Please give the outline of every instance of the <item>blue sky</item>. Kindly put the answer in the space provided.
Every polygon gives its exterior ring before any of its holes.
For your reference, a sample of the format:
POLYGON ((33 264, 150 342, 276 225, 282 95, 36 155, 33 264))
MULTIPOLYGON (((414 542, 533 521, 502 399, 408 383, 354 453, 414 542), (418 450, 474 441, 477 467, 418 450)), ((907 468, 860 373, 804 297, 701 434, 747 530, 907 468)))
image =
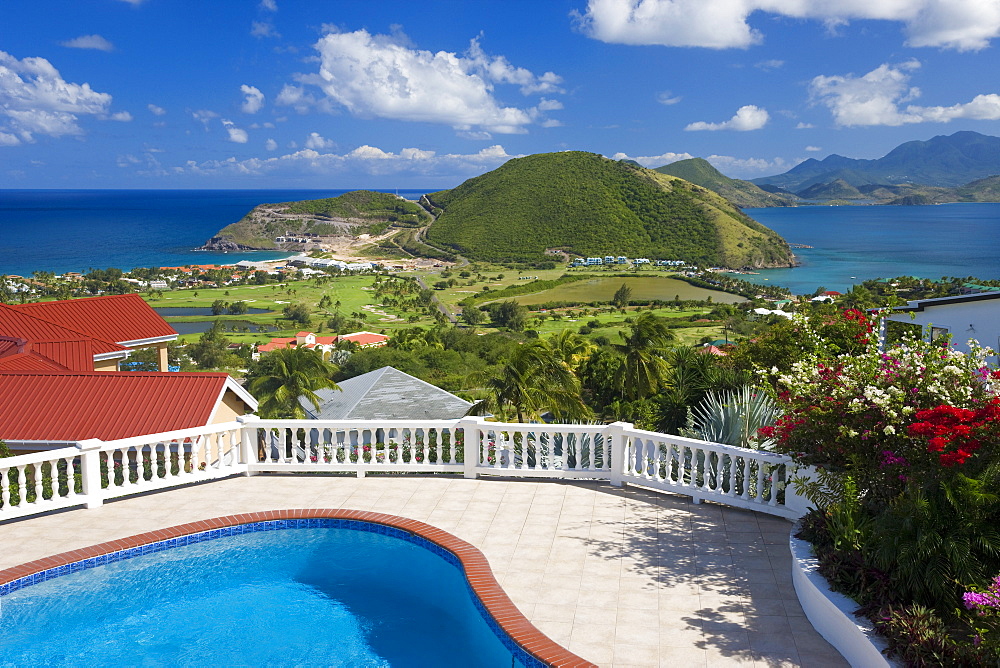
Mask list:
POLYGON ((832 154, 876 159, 904 141, 967 130, 1000 136, 1000 60, 995 49, 1000 29, 1000 0, 407 0, 88 0, 4 0, 0 16, 0 188, 444 188, 497 167, 510 157, 541 152, 585 150, 656 166, 692 156, 707 158, 727 175, 746 179, 783 172, 804 159, 832 154))

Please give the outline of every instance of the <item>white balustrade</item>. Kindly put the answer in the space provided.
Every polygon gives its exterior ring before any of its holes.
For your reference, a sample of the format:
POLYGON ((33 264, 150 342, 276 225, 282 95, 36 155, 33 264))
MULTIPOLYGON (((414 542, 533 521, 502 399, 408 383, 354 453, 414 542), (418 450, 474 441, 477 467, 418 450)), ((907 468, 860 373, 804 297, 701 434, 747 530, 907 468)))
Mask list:
POLYGON ((794 469, 791 459, 781 455, 635 429, 630 424, 590 425, 502 423, 471 417, 454 420, 263 420, 255 416, 243 416, 236 422, 105 442, 93 439, 59 450, 0 458, 0 521, 77 505, 100 506, 106 499, 240 474, 247 475, 268 472, 349 472, 361 477, 369 473, 462 473, 469 478, 494 475, 554 479, 608 480, 614 485, 630 484, 691 496, 697 504, 705 500, 791 518, 804 515, 806 503, 786 486, 794 469))

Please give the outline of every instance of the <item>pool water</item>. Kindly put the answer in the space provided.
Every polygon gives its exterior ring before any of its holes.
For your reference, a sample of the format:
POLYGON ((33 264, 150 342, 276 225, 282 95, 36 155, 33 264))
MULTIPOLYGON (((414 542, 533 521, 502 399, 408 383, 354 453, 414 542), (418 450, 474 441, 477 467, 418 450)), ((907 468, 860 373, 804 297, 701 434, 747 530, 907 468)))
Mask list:
POLYGON ((127 665, 468 666, 520 666, 524 657, 515 657, 482 614, 460 568, 429 548, 425 541, 348 528, 305 528, 234 535, 169 549, 57 577, 0 597, 0 665, 122 666, 127 665))

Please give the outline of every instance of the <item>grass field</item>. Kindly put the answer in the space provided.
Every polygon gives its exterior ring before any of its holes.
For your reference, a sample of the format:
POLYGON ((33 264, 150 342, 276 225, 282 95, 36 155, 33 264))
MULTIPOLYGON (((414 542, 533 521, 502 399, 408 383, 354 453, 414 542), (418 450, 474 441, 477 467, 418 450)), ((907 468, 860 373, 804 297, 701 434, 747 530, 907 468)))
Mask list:
MULTIPOLYGON (((291 336, 304 327, 291 324, 281 316, 283 308, 291 303, 303 303, 309 307, 313 316, 311 326, 304 328, 319 333, 325 329, 325 323, 333 313, 334 305, 320 310, 317 305, 325 294, 333 304, 340 302, 340 312, 346 315, 353 313, 363 313, 367 316, 366 327, 374 331, 430 324, 433 320, 425 317, 415 323, 409 323, 407 319, 411 313, 397 309, 379 307, 371 287, 374 281, 373 276, 345 276, 320 280, 312 279, 259 286, 253 285, 175 290, 164 292, 162 299, 145 297, 152 307, 182 306, 208 308, 218 299, 228 302, 245 301, 248 307, 270 309, 269 313, 259 314, 181 317, 168 317, 167 321, 196 321, 237 320, 279 326, 279 331, 266 334, 227 333, 227 337, 236 343, 266 342, 270 337, 291 336)), ((188 334, 181 337, 182 342, 196 340, 201 334, 188 334)))
MULTIPOLYGON (((345 315, 364 313, 365 328, 374 331, 386 330, 390 335, 394 329, 417 326, 433 326, 434 320, 424 314, 381 306, 372 289, 374 276, 346 276, 294 281, 278 284, 173 290, 164 293, 162 298, 146 298, 153 307, 191 307, 210 308, 217 299, 227 302, 244 301, 248 307, 268 309, 268 313, 237 315, 168 317, 168 322, 225 320, 279 326, 278 331, 263 333, 226 333, 233 343, 263 343, 272 337, 291 336, 302 329, 323 333, 335 306, 320 309, 317 304, 325 295, 345 315), (312 313, 312 323, 306 327, 293 324, 283 318, 282 309, 292 303, 304 303, 312 313), (408 322, 412 315, 421 316, 414 322, 408 322)), ((613 277, 587 272, 587 280, 562 285, 544 292, 512 298, 530 307, 547 301, 607 301, 623 283, 632 287, 634 299, 705 299, 708 295, 717 303, 733 303, 742 299, 734 295, 695 287, 660 272, 644 272, 636 277, 613 277)), ((628 328, 625 318, 635 315, 632 309, 625 315, 608 307, 578 307, 558 310, 555 320, 552 313, 538 314, 529 319, 528 328, 537 330, 541 336, 564 329, 576 330, 596 320, 602 325, 591 330, 589 337, 605 336, 613 342, 620 342, 620 333, 628 328)), ((459 311, 458 302, 488 285, 494 290, 525 282, 524 276, 546 280, 558 278, 566 273, 565 269, 522 271, 480 265, 469 269, 469 278, 458 278, 459 270, 450 271, 459 284, 444 290, 435 290, 433 294, 454 311, 459 311)), ((721 334, 721 325, 704 323, 675 329, 679 344, 694 344, 707 335, 717 339, 721 334)), ((708 308, 679 310, 669 307, 654 311, 659 316, 690 322, 691 316, 707 314, 708 308)), ((419 274, 429 286, 442 279, 441 270, 419 274)), ((181 341, 195 341, 199 333, 181 335, 181 341)))

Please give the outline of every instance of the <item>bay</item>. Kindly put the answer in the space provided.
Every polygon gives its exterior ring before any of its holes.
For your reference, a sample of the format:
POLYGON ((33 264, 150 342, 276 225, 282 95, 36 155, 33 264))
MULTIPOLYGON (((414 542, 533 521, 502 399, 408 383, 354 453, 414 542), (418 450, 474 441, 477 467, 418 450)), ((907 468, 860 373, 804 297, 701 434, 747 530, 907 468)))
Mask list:
MULTIPOLYGON (((135 267, 180 266, 191 264, 231 264, 243 259, 262 260, 283 258, 291 254, 286 252, 249 251, 224 253, 192 250, 204 243, 220 229, 239 220, 257 204, 335 197, 349 190, 331 189, 327 190, 0 190, 0 274, 30 276, 33 271, 41 270, 59 273, 111 267, 129 270, 135 267)), ((418 190, 399 190, 400 196, 416 198, 425 191, 418 190)))
POLYGON ((905 275, 935 279, 947 276, 1000 280, 1000 203, 965 203, 927 206, 817 206, 746 209, 747 214, 777 232, 791 244, 804 244, 813 248, 792 249, 801 265, 793 268, 761 270, 755 275, 740 275, 742 279, 761 284, 773 284, 789 288, 796 294, 808 294, 820 287, 845 292, 853 285, 869 279, 888 278, 905 275))

